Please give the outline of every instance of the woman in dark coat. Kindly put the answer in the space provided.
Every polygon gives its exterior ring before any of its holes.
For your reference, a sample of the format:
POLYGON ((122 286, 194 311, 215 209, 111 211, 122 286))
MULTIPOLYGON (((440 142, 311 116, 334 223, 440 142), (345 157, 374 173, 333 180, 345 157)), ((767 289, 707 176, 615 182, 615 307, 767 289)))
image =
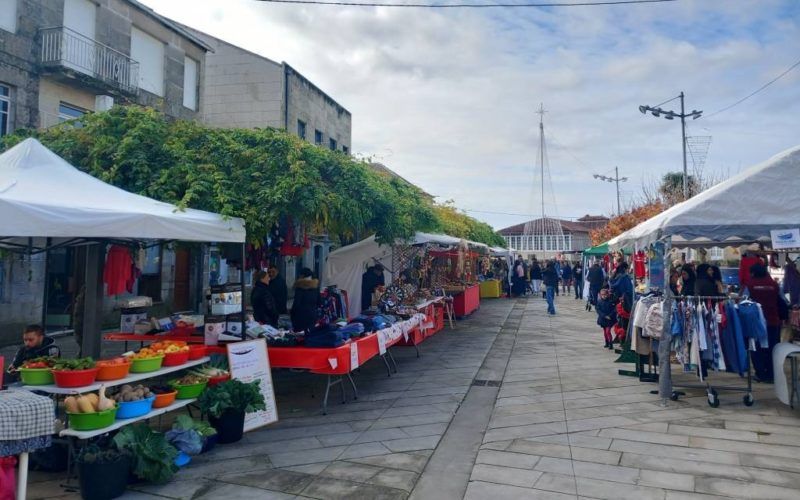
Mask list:
POLYGON ((277 327, 278 323, 279 313, 273 296, 269 288, 269 276, 266 271, 260 270, 255 273, 254 278, 255 281, 250 300, 253 310, 254 319, 259 323, 277 327))
POLYGON ((294 290, 294 297, 290 313, 293 329, 295 331, 307 331, 313 328, 317 322, 318 318, 318 309, 320 300, 319 285, 319 280, 313 278, 313 272, 308 268, 303 268, 293 286, 294 290))

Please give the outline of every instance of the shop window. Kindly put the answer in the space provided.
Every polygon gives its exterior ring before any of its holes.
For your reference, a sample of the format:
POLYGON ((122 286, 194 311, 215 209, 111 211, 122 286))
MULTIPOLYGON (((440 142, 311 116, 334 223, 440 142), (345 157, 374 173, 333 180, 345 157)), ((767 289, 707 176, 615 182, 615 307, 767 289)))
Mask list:
POLYGON ((337 150, 337 141, 334 139, 330 138, 329 141, 329 146, 330 150, 335 151, 337 150))
POLYGON ((81 117, 87 113, 87 110, 62 102, 59 105, 58 119, 60 123, 81 117))
POLYGON ((161 301, 162 276, 161 273, 163 252, 161 245, 155 245, 145 249, 145 262, 138 281, 138 295, 151 297, 155 303, 161 301))
POLYGON ((315 144, 319 146, 323 145, 323 135, 321 131, 317 130, 315 130, 315 144))
POLYGON ((198 62, 188 57, 184 57, 184 68, 183 91, 183 106, 194 111, 197 111, 197 103, 198 71, 199 63, 198 62))
POLYGON ((12 33, 16 33, 17 15, 17 0, 0 0, 0 28, 12 33))
POLYGON ((306 138, 306 123, 303 121, 298 119, 297 122, 297 134, 300 138, 305 140, 306 138))
POLYGON ((11 129, 11 102, 10 98, 11 90, 9 86, 0 84, 0 137, 10 133, 11 129))

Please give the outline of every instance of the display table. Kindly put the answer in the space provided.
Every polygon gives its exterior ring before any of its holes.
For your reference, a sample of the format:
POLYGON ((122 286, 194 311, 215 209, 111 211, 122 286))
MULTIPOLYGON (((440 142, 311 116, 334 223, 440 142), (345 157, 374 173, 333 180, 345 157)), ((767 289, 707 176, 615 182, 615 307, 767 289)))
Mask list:
POLYGON ((502 285, 500 280, 493 279, 489 279, 484 281, 480 283, 480 298, 500 298, 502 294, 502 285))
POLYGON ((458 293, 453 296, 453 303, 455 316, 460 319, 469 315, 480 308, 480 289, 479 285, 472 285, 466 287, 462 292, 458 293))
POLYGON ((139 342, 141 347, 146 343, 166 340, 182 342, 189 344, 202 344, 206 341, 204 335, 175 335, 167 333, 155 334, 136 334, 128 333, 114 332, 103 335, 103 340, 110 341, 125 342, 125 350, 128 349, 127 342, 139 342))
POLYGON ((54 402, 48 397, 40 396, 24 390, 9 389, 0 392, 0 456, 19 455, 19 464, 16 496, 17 500, 25 500, 27 491, 28 454, 32 451, 49 447, 51 443, 51 436, 54 432, 55 412, 54 402))

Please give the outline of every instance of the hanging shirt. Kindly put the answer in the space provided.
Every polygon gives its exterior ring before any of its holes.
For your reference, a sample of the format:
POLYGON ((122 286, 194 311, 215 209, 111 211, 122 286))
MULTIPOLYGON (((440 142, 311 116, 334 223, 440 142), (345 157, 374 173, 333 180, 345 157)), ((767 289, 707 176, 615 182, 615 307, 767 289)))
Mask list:
POLYGON ((118 245, 112 245, 109 250, 106 259, 103 276, 107 295, 117 295, 126 292, 133 278, 133 261, 130 251, 126 247, 118 245))
POLYGON ((634 259, 634 274, 637 279, 643 279, 646 275, 646 263, 647 259, 644 251, 640 250, 635 254, 634 259))

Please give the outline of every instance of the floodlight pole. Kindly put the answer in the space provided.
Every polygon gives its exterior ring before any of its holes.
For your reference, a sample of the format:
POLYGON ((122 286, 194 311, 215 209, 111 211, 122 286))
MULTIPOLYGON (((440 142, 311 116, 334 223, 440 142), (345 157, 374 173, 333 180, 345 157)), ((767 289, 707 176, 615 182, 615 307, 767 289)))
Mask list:
POLYGON ((686 145, 687 141, 686 137, 685 120, 686 116, 684 106, 684 93, 682 90, 680 94, 681 109, 681 113, 680 115, 682 127, 682 138, 683 160, 683 200, 685 201, 689 199, 688 186, 687 153, 687 149, 686 145))
POLYGON ((616 186, 617 204, 617 208, 618 210, 616 214, 621 215, 620 195, 619 182, 620 180, 619 175, 618 166, 615 166, 615 180, 616 186))

